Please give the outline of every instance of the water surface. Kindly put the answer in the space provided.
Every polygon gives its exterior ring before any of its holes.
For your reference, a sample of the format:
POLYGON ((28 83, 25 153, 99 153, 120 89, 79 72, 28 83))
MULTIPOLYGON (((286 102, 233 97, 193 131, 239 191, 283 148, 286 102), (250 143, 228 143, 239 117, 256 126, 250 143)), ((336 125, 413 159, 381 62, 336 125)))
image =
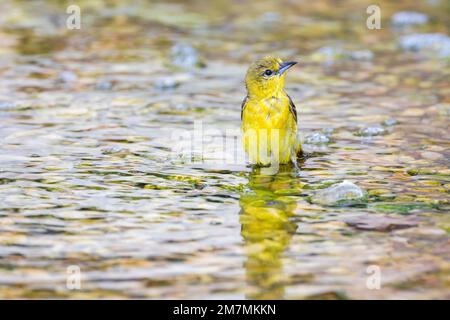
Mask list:
POLYGON ((402 1, 398 3, 379 1, 382 11, 382 30, 366 29, 366 8, 370 3, 351 1, 242 2, 219 1, 184 3, 173 1, 166 2, 76 1, 82 9, 82 30, 66 30, 65 1, 1 1, 0 8, 0 298, 247 298, 286 299, 449 298, 449 155, 450 75, 449 60, 433 50, 408 51, 398 46, 403 35, 419 33, 449 33, 448 4, 444 1, 402 1), (300 62, 287 76, 287 90, 297 106, 302 137, 320 133, 329 137, 330 143, 304 144, 309 157, 299 162, 299 170, 285 165, 274 175, 249 167, 207 163, 183 157, 174 162, 172 132, 177 129, 193 130, 195 121, 201 121, 204 127, 217 129, 240 128, 240 104, 245 94, 243 79, 248 64, 256 58, 269 53, 300 62), (367 204, 348 207, 331 207, 310 203, 312 193, 344 180, 352 181, 368 192, 367 204), (416 10, 430 17, 427 23, 402 29, 393 28, 390 16, 403 10, 416 10), (67 290, 67 266, 78 265, 82 273, 82 290, 67 290), (379 266, 382 275, 381 290, 367 289, 368 266, 379 266), (387 227, 382 222, 387 217, 398 221, 387 227))

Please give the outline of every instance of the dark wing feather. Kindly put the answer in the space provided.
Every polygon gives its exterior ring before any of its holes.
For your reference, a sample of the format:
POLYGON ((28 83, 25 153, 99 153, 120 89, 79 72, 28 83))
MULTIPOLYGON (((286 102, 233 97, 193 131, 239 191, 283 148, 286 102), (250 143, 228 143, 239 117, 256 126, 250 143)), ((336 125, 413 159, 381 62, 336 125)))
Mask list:
POLYGON ((297 112, 296 107, 289 95, 287 95, 289 99, 289 105, 290 111, 292 114, 294 118, 296 123, 297 123, 297 112))
POLYGON ((245 108, 247 100, 248 100, 248 96, 246 96, 243 101, 241 107, 241 120, 242 120, 244 108, 245 108))

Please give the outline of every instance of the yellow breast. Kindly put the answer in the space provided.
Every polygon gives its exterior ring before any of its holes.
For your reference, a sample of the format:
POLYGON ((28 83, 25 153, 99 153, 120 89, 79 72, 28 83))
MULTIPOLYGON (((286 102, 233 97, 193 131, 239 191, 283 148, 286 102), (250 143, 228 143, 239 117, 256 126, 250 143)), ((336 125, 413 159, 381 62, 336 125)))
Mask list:
POLYGON ((243 141, 245 150, 248 155, 250 162, 254 164, 267 165, 275 163, 287 163, 296 155, 297 139, 297 124, 290 110, 288 97, 283 91, 281 94, 264 99, 248 99, 244 107, 242 119, 243 141))

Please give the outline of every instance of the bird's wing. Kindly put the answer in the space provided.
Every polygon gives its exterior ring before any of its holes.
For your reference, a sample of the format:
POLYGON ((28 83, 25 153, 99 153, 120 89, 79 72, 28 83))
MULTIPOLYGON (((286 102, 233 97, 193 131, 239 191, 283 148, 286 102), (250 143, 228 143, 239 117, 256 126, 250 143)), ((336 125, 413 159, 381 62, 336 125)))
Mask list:
POLYGON ((287 95, 289 100, 289 107, 290 111, 292 114, 294 118, 296 123, 297 123, 297 112, 296 107, 289 95, 287 95))
POLYGON ((243 101, 241 107, 241 121, 243 117, 243 112, 247 102, 248 98, 248 96, 246 96, 243 101))

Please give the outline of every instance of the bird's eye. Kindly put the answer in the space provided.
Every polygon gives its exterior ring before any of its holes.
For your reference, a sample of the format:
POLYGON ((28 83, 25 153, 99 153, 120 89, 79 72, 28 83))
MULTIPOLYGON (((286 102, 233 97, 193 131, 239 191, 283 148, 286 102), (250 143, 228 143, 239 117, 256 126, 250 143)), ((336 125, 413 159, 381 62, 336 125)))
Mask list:
POLYGON ((268 69, 266 70, 265 70, 264 74, 268 76, 272 75, 273 71, 272 73, 272 70, 268 69))

